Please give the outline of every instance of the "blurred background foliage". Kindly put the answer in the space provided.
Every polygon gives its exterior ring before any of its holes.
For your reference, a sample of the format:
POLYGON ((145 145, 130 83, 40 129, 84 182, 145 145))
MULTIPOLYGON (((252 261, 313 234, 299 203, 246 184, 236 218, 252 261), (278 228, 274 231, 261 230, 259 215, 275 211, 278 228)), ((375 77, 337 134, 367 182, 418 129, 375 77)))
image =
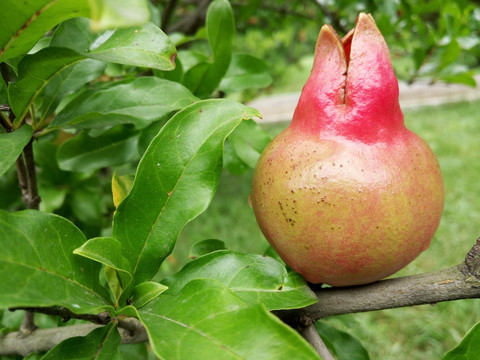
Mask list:
MULTIPOLYGON (((466 0, 431 0, 427 1, 415 0, 336 0, 240 0, 231 2, 235 14, 237 34, 234 46, 236 51, 252 54, 261 58, 267 63, 274 81, 267 90, 271 92, 279 92, 299 90, 308 76, 313 56, 313 49, 320 27, 326 23, 332 25, 341 37, 353 27, 359 12, 371 13, 375 19, 390 48, 395 69, 399 79, 411 83, 420 79, 432 82, 441 81, 462 83, 475 86, 474 74, 478 71, 480 55, 479 37, 480 9, 478 1, 466 0)), ((162 28, 168 33, 183 32, 198 40, 202 32, 201 20, 204 15, 203 6, 209 1, 157 1, 157 5, 162 15, 163 23, 162 28)), ((181 45, 195 47, 199 46, 198 41, 194 41, 181 45)), ((251 90, 245 95, 254 96, 251 90)))

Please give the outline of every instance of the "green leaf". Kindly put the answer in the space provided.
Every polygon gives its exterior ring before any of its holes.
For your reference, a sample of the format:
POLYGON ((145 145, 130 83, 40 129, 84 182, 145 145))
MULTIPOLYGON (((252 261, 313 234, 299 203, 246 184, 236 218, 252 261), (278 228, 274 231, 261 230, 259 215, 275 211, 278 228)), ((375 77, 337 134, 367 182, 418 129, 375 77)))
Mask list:
POLYGON ((468 71, 467 66, 457 65, 452 65, 444 69, 437 77, 438 80, 440 80, 451 83, 458 83, 467 85, 472 87, 476 87, 475 72, 473 71, 468 71))
POLYGON ((0 177, 15 163, 17 159, 20 155, 25 147, 32 137, 33 133, 33 129, 28 125, 24 125, 16 130, 12 132, 8 133, 0 133, 0 177))
MULTIPOLYGON (((124 29, 116 29, 102 44, 93 43, 88 51, 83 53, 86 56, 94 59, 124 64, 152 68, 160 70, 173 70, 175 66, 176 49, 173 43, 169 38, 162 30, 152 23, 148 23, 143 26, 124 29)), ((110 34, 104 34, 101 38, 108 36, 110 34)))
POLYGON ((206 16, 206 28, 208 41, 212 51, 214 60, 215 62, 224 61, 226 62, 225 58, 228 58, 228 63, 230 63, 233 41, 235 34, 235 24, 233 12, 229 2, 226 0, 214 0, 209 7, 206 16))
POLYGON ((300 308, 316 303, 317 298, 299 275, 292 272, 288 273, 283 265, 271 258, 259 255, 245 254, 225 250, 211 253, 201 257, 187 264, 182 270, 171 277, 162 282, 169 287, 168 293, 178 293, 186 284, 195 279, 202 278, 217 280, 226 286, 235 294, 244 300, 252 304, 261 303, 265 305, 268 310, 274 310, 300 308))
MULTIPOLYGON (((92 260, 111 267, 128 275, 131 275, 131 266, 127 259, 122 254, 121 243, 116 239, 109 237, 99 237, 90 239, 73 251, 73 253, 88 258, 92 260)), ((129 276, 129 277, 131 281, 131 276, 129 276)))
POLYGON ((32 55, 25 56, 19 63, 18 75, 18 79, 16 83, 11 83, 8 90, 10 104, 16 116, 15 122, 19 124, 23 119, 27 113, 30 106, 48 83, 56 76, 72 65, 85 58, 69 49, 63 48, 47 47, 32 55))
POLYGON ((455 40, 451 40, 447 45, 439 49, 439 62, 438 66, 440 70, 455 62, 460 55, 461 51, 461 49, 457 41, 455 40))
POLYGON ((122 242, 124 253, 134 267, 135 278, 139 282, 151 279, 155 274, 163 261, 171 252, 179 232, 184 226, 207 208, 217 188, 222 166, 222 150, 225 139, 241 121, 259 115, 256 110, 232 101, 220 99, 200 101, 178 112, 162 129, 152 142, 140 162, 132 189, 129 194, 118 207, 114 219, 113 236, 122 242))
POLYGON ((195 259, 199 257, 210 253, 219 250, 226 250, 225 244, 223 241, 215 239, 208 239, 196 243, 190 248, 188 257, 191 259, 195 259))
POLYGON ((349 334, 333 327, 322 321, 317 321, 315 324, 315 328, 324 341, 332 347, 331 351, 335 353, 337 360, 370 360, 368 352, 356 338, 349 334))
MULTIPOLYGON (((38 97, 46 85, 50 83, 73 65, 87 57, 99 60, 139 66, 151 67, 163 70, 174 69, 173 59, 176 53, 176 49, 168 38, 158 27, 150 23, 140 28, 119 29, 109 34, 108 38, 103 34, 89 49, 83 50, 79 53, 71 49, 56 47, 47 47, 32 55, 25 56, 19 64, 19 76, 18 81, 9 87, 9 95, 10 103, 14 112, 17 116, 16 123, 21 123, 33 101, 38 97), (104 42, 97 43, 99 39, 104 42)), ((66 30, 61 31, 54 42, 60 44, 66 43, 68 38, 75 29, 86 25, 80 20, 69 25, 72 25, 66 30)), ((78 88, 78 78, 74 86, 63 90, 63 95, 78 88)), ((84 35, 80 43, 84 45, 93 38, 84 35)), ((58 79, 50 92, 54 92, 64 79, 58 79)), ((82 74, 84 79, 80 78, 80 86, 87 81, 89 77, 82 74)), ((52 94, 46 99, 52 101, 52 94)))
POLYGON ((42 123, 55 111, 62 100, 68 95, 77 91, 85 84, 97 78, 102 74, 106 67, 106 63, 92 59, 84 59, 66 69, 55 76, 47 83, 37 98, 36 104, 37 106, 36 112, 39 117, 39 122, 42 123), (39 98, 41 100, 41 104, 37 104, 39 98))
POLYGON ((227 93, 236 92, 251 89, 260 89, 269 86, 274 81, 270 74, 269 68, 265 62, 259 58, 246 54, 234 54, 227 72, 222 80, 220 84, 219 89, 227 93))
POLYGON ((189 88, 195 95, 201 98, 207 98, 218 86, 222 78, 227 71, 230 64, 232 53, 233 41, 235 34, 235 25, 233 12, 229 3, 227 0, 215 0, 209 6, 206 17, 206 24, 207 36, 213 57, 213 62, 202 62, 194 66, 185 73, 184 80, 185 86, 189 88))
POLYGON ((67 104, 57 115, 50 126, 55 127, 82 128, 102 128, 128 123, 133 123, 138 128, 142 128, 167 116, 172 112, 180 109, 191 104, 197 100, 187 89, 180 84, 154 77, 142 77, 118 82, 101 89, 94 89, 83 92, 67 104))
POLYGON ((45 33, 56 25, 69 18, 85 16, 89 17, 90 11, 86 0, 32 0, 28 1, 8 0, 3 0, 0 15, 0 57, 0 62, 26 54, 45 33))
POLYGON ((454 348, 445 354, 442 358, 442 360, 474 360, 479 359, 480 355, 480 349, 478 345, 480 341, 480 322, 470 329, 460 343, 454 348))
POLYGON ((259 305, 252 306, 237 297, 221 284, 210 280, 194 280, 184 287, 178 295, 170 296, 162 295, 138 311, 139 318, 146 328, 153 351, 161 358, 170 359, 251 359, 296 359, 320 359, 316 353, 301 336, 259 305))
POLYGON ((142 307, 148 303, 153 300, 169 288, 164 285, 157 282, 143 282, 135 287, 133 291, 132 301, 131 305, 138 309, 142 307))
POLYGON ((105 271, 107 282, 114 296, 117 304, 124 290, 128 287, 132 281, 131 266, 127 259, 122 254, 121 243, 116 239, 108 237, 99 237, 90 239, 79 248, 75 249, 73 253, 90 259, 106 266, 105 271))
POLYGON ((100 35, 91 31, 90 26, 91 19, 81 17, 79 18, 73 18, 65 21, 58 25, 50 41, 50 47, 57 47, 68 48, 73 50, 80 54, 88 50, 91 45, 100 35))
POLYGON ((144 0, 88 0, 90 5, 92 22, 91 28, 95 31, 99 31, 111 28, 120 27, 128 27, 141 25, 147 22, 150 17, 150 13, 147 2, 144 0))
POLYGON ((85 238, 82 232, 67 220, 59 216, 32 210, 10 213, 0 210, 0 245, 2 249, 0 253, 0 276, 3 280, 0 284, 0 307, 56 306, 64 306, 77 313, 93 313, 113 309, 109 303, 106 291, 100 285, 98 279, 100 265, 87 259, 73 254, 73 251, 85 242, 85 238))
POLYGON ((122 357, 119 351, 119 347, 121 343, 121 337, 117 329, 117 323, 112 322, 107 325, 95 329, 85 336, 78 336, 66 339, 51 349, 41 360, 121 360, 122 357))
POLYGON ((94 59, 122 64, 145 67, 149 67, 160 70, 172 70, 175 66, 174 60, 176 55, 176 49, 173 43, 162 30, 152 23, 148 23, 139 27, 130 27, 126 29, 119 29, 108 31, 99 34, 91 32, 89 19, 80 18, 78 19, 72 19, 60 25, 52 38, 50 46, 56 46, 69 48, 86 57, 94 59))
POLYGON ((86 172, 104 167, 120 165, 136 159, 138 156, 137 148, 138 136, 138 131, 124 127, 116 127, 96 137, 92 137, 84 132, 62 144, 57 153, 59 166, 62 170, 86 172))
POLYGON ((264 149, 271 139, 269 135, 254 121, 250 120, 251 121, 244 122, 234 131, 229 139, 232 146, 237 156, 251 168, 255 168, 257 161, 264 149))

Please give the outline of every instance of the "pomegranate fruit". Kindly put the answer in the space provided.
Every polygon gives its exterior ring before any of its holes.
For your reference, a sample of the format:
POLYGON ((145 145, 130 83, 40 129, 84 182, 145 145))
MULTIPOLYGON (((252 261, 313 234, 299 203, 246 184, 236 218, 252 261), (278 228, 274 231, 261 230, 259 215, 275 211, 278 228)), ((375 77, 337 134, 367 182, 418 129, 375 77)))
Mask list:
POLYGON ((329 24, 322 27, 318 37, 311 74, 304 87, 290 125, 270 142, 262 154, 255 169, 250 199, 258 224, 271 245, 288 265, 311 283, 325 283, 334 286, 346 286, 370 283, 393 274, 408 264, 427 248, 439 224, 444 202, 443 183, 438 161, 426 142, 405 127, 398 99, 398 83, 393 70, 387 46, 371 15, 362 13, 358 17, 355 27, 341 40, 329 24))

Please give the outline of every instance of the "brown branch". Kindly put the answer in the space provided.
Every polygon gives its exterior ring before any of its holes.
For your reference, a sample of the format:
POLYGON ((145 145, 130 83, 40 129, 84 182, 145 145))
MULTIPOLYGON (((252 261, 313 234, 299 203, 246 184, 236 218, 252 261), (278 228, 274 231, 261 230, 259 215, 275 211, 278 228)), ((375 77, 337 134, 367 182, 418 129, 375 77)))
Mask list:
POLYGON ((314 323, 310 321, 310 324, 304 328, 300 329, 300 332, 304 337, 312 346, 317 352, 323 360, 336 360, 330 352, 320 336, 315 328, 314 323))
POLYGON ((22 195, 22 200, 27 209, 39 209, 40 198, 38 191, 33 153, 33 138, 25 147, 22 154, 19 157, 16 162, 17 175, 22 195))
POLYGON ((36 175, 33 150, 33 140, 32 138, 25 147, 23 152, 24 154, 25 165, 26 169, 28 182, 27 185, 27 193, 23 199, 26 206, 30 209, 39 209, 40 197, 38 193, 38 189, 36 175))
POLYGON ((428 304, 433 304, 438 302, 476 298, 480 298, 480 237, 474 246, 468 253, 464 262, 459 265, 434 272, 384 280, 371 284, 362 286, 339 288, 322 288, 316 291, 318 302, 305 308, 293 310, 285 310, 275 312, 282 320, 296 328, 304 327, 305 318, 309 318, 314 321, 331 316, 343 314, 373 311, 428 304))
POLYGON ((71 319, 76 319, 83 320, 91 322, 95 324, 104 325, 108 324, 111 320, 110 316, 108 312, 103 312, 99 314, 78 314, 74 313, 67 308, 59 306, 60 307, 25 307, 11 308, 10 311, 23 310, 30 312, 37 313, 54 316, 58 316, 62 318, 65 323, 71 319))
MULTIPOLYGON (((18 332, 12 332, 5 335, 0 335, 0 355, 20 355, 25 356, 33 352, 46 352, 61 342, 69 338, 77 336, 85 336, 93 330, 101 326, 97 324, 83 324, 79 325, 67 326, 62 327, 45 329, 38 329, 33 332, 26 338, 22 338, 18 332)), ((120 336, 121 334, 123 344, 129 344, 146 342, 148 339, 146 331, 137 319, 127 319, 131 323, 136 324, 134 332, 119 328, 120 336)))
POLYGON ((177 6, 178 2, 178 0, 170 0, 164 10, 162 14, 161 23, 161 29, 165 32, 166 32, 169 25, 170 21, 177 6))
POLYGON ((205 21, 206 13, 211 0, 200 0, 195 10, 189 14, 182 16, 182 18, 166 30, 167 33, 179 32, 183 33, 187 35, 191 35, 195 34, 198 29, 204 25, 205 21))
MULTIPOLYGON (((22 200, 27 209, 39 209, 40 198, 38 191, 33 151, 33 137, 24 148, 22 154, 17 158, 16 163, 17 175, 22 195, 22 200)), ((21 333, 24 337, 30 335, 37 327, 34 321, 34 313, 25 310, 24 318, 20 330, 21 333)), ((15 115, 10 108, 9 119, 10 123, 14 125, 15 115)))
POLYGON ((34 331, 38 328, 37 327, 34 321, 34 317, 35 313, 30 311, 25 311, 21 326, 19 331, 21 335, 22 339, 28 336, 34 331))

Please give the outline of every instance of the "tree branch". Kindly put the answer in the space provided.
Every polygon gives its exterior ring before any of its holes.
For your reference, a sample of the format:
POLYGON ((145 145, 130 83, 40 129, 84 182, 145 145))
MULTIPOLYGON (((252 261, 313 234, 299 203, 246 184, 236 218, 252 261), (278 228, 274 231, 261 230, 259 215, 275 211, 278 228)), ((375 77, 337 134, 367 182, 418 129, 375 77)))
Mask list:
POLYGON ((60 307, 25 307, 11 308, 10 311, 23 310, 34 313, 39 313, 54 316, 60 316, 65 323, 71 319, 76 319, 83 320, 91 322, 95 324, 104 325, 108 324, 111 320, 110 316, 108 312, 103 312, 99 314, 78 314, 74 313, 67 308, 59 306, 60 307))
POLYGON ((309 321, 310 324, 300 330, 300 332, 304 337, 308 341, 321 357, 324 360, 336 360, 330 352, 320 336, 315 328, 313 321, 309 321))
MULTIPOLYGON (((83 324, 79 325, 67 326, 62 327, 36 330, 29 336, 23 339, 20 332, 12 332, 0 337, 0 355, 20 355, 25 356, 33 352, 46 352, 61 342, 69 338, 77 336, 85 336, 92 331, 103 325, 91 324, 83 324)), ((120 328, 119 329, 123 344, 129 344, 146 342, 148 339, 146 331, 137 319, 128 319, 128 323, 136 325, 129 327, 135 328, 134 332, 120 328)))
POLYGON ((187 15, 185 15, 174 24, 172 26, 165 29, 167 33, 180 32, 189 35, 193 35, 200 27, 204 25, 206 13, 211 0, 200 0, 197 5, 196 10, 187 15))
MULTIPOLYGON (((434 272, 384 280, 371 284, 362 286, 339 288, 321 288, 315 291, 319 302, 301 309, 275 311, 274 313, 284 321, 301 332, 313 345, 319 352, 321 346, 314 332, 313 322, 325 317, 343 314, 372 311, 427 304, 433 304, 439 302, 475 298, 480 298, 480 237, 466 256, 465 261, 454 267, 448 268, 434 272)), ((0 337, 0 355, 27 354, 34 351, 46 351, 60 342, 72 336, 84 336, 99 325, 88 324, 48 329, 36 329, 29 337, 21 338, 21 332, 13 332, 0 337)), ((145 328, 137 319, 129 318, 119 321, 123 343, 133 343, 144 342, 148 340, 145 328)))
POLYGON ((161 29, 165 32, 166 32, 173 14, 177 6, 178 0, 170 0, 164 10, 162 14, 161 23, 161 29))
POLYGON ((373 311, 426 304, 463 299, 480 298, 480 237, 474 246, 468 253, 464 262, 459 265, 434 272, 384 280, 371 284, 361 286, 338 288, 322 288, 316 291, 318 302, 310 306, 301 309, 277 311, 274 313, 287 323, 297 328, 302 328, 306 317, 314 321, 330 316, 343 314, 373 311))

